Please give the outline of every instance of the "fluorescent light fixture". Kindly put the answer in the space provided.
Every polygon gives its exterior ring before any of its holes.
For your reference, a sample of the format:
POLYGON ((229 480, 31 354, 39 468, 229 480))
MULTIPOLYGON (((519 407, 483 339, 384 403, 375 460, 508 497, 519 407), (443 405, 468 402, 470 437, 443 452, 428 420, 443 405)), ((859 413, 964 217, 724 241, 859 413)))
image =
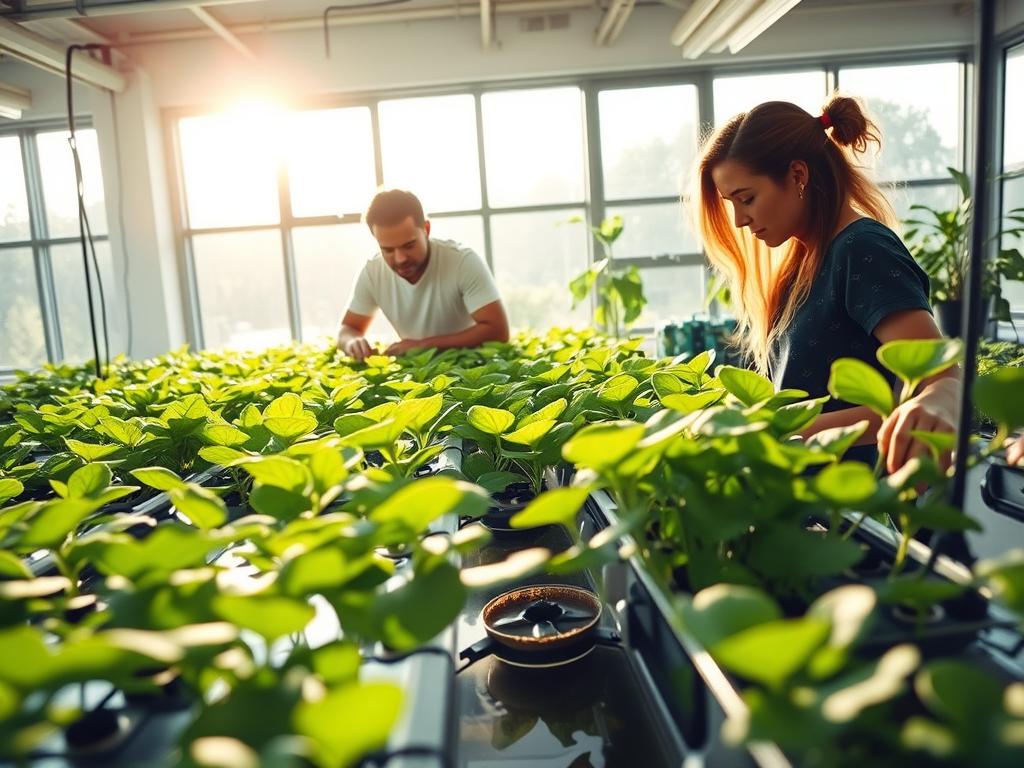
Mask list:
POLYGON ((720 0, 694 0, 673 29, 670 38, 673 45, 680 45, 693 34, 705 19, 717 6, 720 0))
POLYGON ((706 17, 698 28, 681 43, 682 57, 690 59, 696 59, 730 33, 737 24, 745 20, 761 0, 721 0, 706 17))
POLYGON ((745 47, 801 1, 799 0, 765 0, 762 6, 758 8, 746 19, 735 26, 728 36, 727 44, 731 53, 736 53, 745 47))
POLYGON ((0 83, 0 117, 13 120, 20 119, 23 112, 30 108, 32 101, 30 92, 4 83, 0 83))

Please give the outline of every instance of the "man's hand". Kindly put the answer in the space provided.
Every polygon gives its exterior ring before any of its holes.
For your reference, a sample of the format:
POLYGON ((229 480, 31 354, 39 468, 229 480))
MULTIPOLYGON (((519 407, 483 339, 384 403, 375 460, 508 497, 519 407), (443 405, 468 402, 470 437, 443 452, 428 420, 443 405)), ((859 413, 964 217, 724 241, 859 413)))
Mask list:
POLYGON ((368 343, 364 337, 357 337, 349 339, 343 343, 342 348, 343 352, 358 361, 362 361, 369 355, 375 354, 376 349, 368 343))
MULTIPOLYGON (((887 470, 890 474, 895 472, 912 458, 927 453, 929 449, 927 445, 913 438, 911 431, 936 432, 955 432, 958 419, 959 406, 958 395, 958 379, 947 377, 931 383, 920 393, 895 409, 883 423, 877 434, 877 446, 881 455, 885 457, 887 470)), ((952 455, 947 451, 939 459, 943 470, 951 465, 952 455)))
POLYGON ((421 347, 421 341, 417 339, 404 339, 390 345, 383 354, 397 357, 415 349, 421 347))

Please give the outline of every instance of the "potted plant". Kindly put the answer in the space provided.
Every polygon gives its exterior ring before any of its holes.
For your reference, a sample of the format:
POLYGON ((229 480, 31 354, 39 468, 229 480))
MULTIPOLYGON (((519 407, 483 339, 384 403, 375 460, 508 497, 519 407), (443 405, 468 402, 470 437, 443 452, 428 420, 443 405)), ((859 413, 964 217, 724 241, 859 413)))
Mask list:
MULTIPOLYGON (((927 274, 931 282, 931 297, 943 334, 952 337, 961 336, 962 299, 966 284, 970 255, 970 245, 973 204, 970 181, 967 175, 951 167, 947 169, 959 188, 961 201, 955 209, 940 210, 921 204, 911 205, 911 210, 921 212, 922 218, 906 219, 905 223, 912 226, 904 233, 912 254, 927 274)), ((982 305, 978 308, 983 326, 989 320, 1012 322, 1009 303, 1002 294, 1002 280, 1024 280, 1024 256, 1018 248, 1000 247, 994 256, 985 260, 982 285, 982 305)), ((1006 214, 1011 226, 1002 229, 1002 235, 1018 239, 1024 232, 1024 209, 1017 208, 1006 214)))
MULTIPOLYGON (((640 315, 647 303, 643 291, 642 280, 637 267, 616 268, 613 257, 612 245, 621 234, 624 227, 621 215, 603 219, 599 227, 589 227, 603 249, 604 257, 572 280, 569 285, 573 298, 573 309, 586 298, 595 285, 598 299, 594 317, 597 325, 613 338, 623 338, 628 328, 640 315)), ((570 222, 578 223, 583 220, 579 217, 573 217, 570 222)))

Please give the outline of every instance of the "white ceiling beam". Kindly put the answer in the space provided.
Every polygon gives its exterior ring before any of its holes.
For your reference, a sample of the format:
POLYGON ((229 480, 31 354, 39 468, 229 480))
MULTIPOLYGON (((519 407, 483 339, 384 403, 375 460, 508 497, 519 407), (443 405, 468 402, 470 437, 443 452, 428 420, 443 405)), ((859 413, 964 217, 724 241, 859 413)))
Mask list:
MULTIPOLYGON (((40 35, 5 19, 0 17, 0 49, 17 58, 58 73, 63 73, 65 65, 65 49, 40 35)), ((117 92, 123 91, 126 86, 126 80, 123 74, 113 68, 93 59, 84 52, 73 57, 72 66, 72 77, 85 83, 117 92)))
POLYGON ((765 0, 767 1, 744 21, 737 25, 729 35, 727 41, 730 52, 734 54, 738 52, 755 39, 798 4, 801 0, 765 0))
POLYGON ((20 119, 23 112, 28 110, 32 103, 31 92, 5 83, 0 82, 0 117, 11 119, 20 119))
POLYGON ((680 42, 682 57, 689 59, 695 59, 713 47, 731 32, 733 28, 750 14, 758 0, 720 0, 695 31, 680 42))
POLYGON ((25 22, 21 24, 26 28, 39 33, 49 38, 78 43, 89 43, 114 46, 113 41, 76 20, 64 18, 52 18, 25 22))
POLYGON ((686 39, 692 35, 718 4, 721 0, 694 0, 678 21, 670 35, 670 39, 673 45, 681 45, 686 39))
POLYGON ((216 34, 220 37, 229 45, 245 57, 251 61, 256 61, 258 56, 230 30, 226 27, 209 12, 201 6, 197 5, 192 5, 190 9, 194 15, 216 34))

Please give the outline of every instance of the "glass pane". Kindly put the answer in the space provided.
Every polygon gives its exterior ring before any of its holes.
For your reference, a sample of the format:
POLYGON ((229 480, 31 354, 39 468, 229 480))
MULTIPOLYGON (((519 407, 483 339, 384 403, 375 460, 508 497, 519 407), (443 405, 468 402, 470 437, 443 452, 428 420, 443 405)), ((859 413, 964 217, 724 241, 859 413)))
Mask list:
MULTIPOLYGON (((1003 209, 1004 215, 1011 210, 1024 207, 1024 177, 1018 177, 1004 182, 1003 189, 1003 209)), ((1004 295, 1010 303, 1013 312, 1024 312, 1024 282, 1016 281, 1007 281, 1004 286, 1004 295)), ((1024 250, 1024 238, 1006 238, 1005 247, 1014 247, 1024 250)), ((1010 226, 1009 221, 1003 226, 1010 226)))
POLYGON ((17 136, 0 136, 0 243, 31 239, 25 182, 22 162, 20 140, 17 136))
POLYGON ((600 130, 605 193, 607 199, 676 195, 683 190, 684 177, 692 164, 697 144, 697 89, 693 85, 603 91, 599 94, 600 130))
POLYGON ((289 341, 291 337, 286 299, 285 277, 281 248, 281 236, 278 230, 193 235, 192 243, 204 341, 207 348, 231 347, 245 349, 259 349, 289 341))
POLYGON ((1019 46, 1007 53, 1006 67, 1003 142, 1003 170, 1024 163, 1024 132, 1020 129, 1024 120, 1024 46, 1019 46))
POLYGON ((516 329, 543 331, 553 326, 586 326, 590 324, 589 304, 585 303, 571 311, 572 297, 568 283, 588 266, 587 229, 580 224, 565 224, 566 220, 575 215, 582 215, 582 209, 539 212, 495 215, 491 221, 494 268, 495 278, 512 327, 516 329))
POLYGON ((796 104, 812 115, 818 116, 826 97, 826 79, 824 71, 805 71, 756 75, 746 75, 715 78, 713 86, 715 124, 720 125, 738 113, 747 111, 761 103, 768 101, 786 101, 796 104))
POLYGON ((447 96, 398 100, 381 102, 379 106, 380 133, 385 184, 389 187, 407 189, 417 195, 428 213, 479 208, 481 203, 475 104, 472 95, 447 96))
MULTIPOLYGON (((918 204, 925 205, 937 211, 948 211, 959 205, 960 197, 958 189, 952 183, 948 185, 921 187, 900 186, 895 189, 884 189, 901 222, 909 218, 927 220, 928 215, 926 211, 914 211, 910 210, 911 205, 918 204)), ((903 223, 898 231, 901 236, 912 226, 903 223)))
MULTIPOLYGON (((296 228, 292 233, 303 340, 308 341, 320 341, 326 336, 335 338, 357 277, 367 259, 377 252, 378 248, 365 224, 349 224, 296 228)), ((367 338, 395 338, 395 334, 383 314, 378 312, 368 330, 367 338)))
MULTIPOLYGON (((81 246, 77 243, 50 246, 50 255, 53 273, 59 323, 65 361, 74 362, 92 360, 94 356, 81 246)), ((106 316, 111 358, 125 350, 126 342, 124 292, 123 283, 115 277, 109 242, 102 241, 95 244, 96 256, 99 263, 102 292, 106 305, 106 316)), ((104 355, 103 326, 100 297, 100 287, 96 282, 90 255, 90 277, 100 354, 104 355)))
POLYGON ((623 219, 624 229, 612 247, 615 258, 653 257, 701 252, 701 248, 691 232, 685 212, 679 202, 647 205, 622 207, 610 206, 608 216, 621 215, 623 219))
POLYGON ((584 163, 585 159, 582 98, 578 88, 550 89, 489 93, 482 96, 485 153, 489 202, 492 207, 578 202, 584 199, 584 163))
MULTIPOLYGON (((50 237, 72 236, 79 234, 77 187, 73 157, 68 141, 69 133, 64 131, 37 134, 37 141, 40 169, 50 237)), ((102 177, 96 131, 92 129, 76 129, 76 137, 83 178, 83 187, 86 212, 92 233, 98 235, 108 233, 102 177)))
POLYGON ((654 328, 668 321, 679 323, 690 318, 696 313, 703 312, 704 298, 704 268, 698 265, 667 265, 640 269, 645 298, 649 301, 644 311, 635 323, 635 327, 654 328))
POLYGON ((289 140, 285 143, 292 211, 298 217, 360 213, 366 209, 377 188, 370 110, 365 107, 295 112, 289 116, 289 140))
POLYGON ((202 228, 271 224, 279 222, 278 186, 277 181, 278 156, 275 125, 277 121, 272 114, 233 113, 184 118, 179 124, 182 163, 190 228, 202 228))
POLYGON ((947 177, 946 166, 960 167, 960 119, 963 108, 960 85, 960 65, 955 62, 917 65, 843 69, 839 73, 839 84, 842 92, 863 98, 880 127, 882 139, 882 153, 876 160, 870 151, 864 159, 875 164, 879 179, 901 179, 947 177))
POLYGON ((452 217, 436 217, 431 219, 431 238, 452 240, 472 249, 486 261, 483 222, 482 216, 454 216, 452 217))
POLYGON ((0 327, 4 328, 0 336, 0 368, 36 368, 47 360, 44 330, 39 304, 38 291, 31 248, 9 248, 0 250, 0 272, 4 277, 0 285, 0 327))

